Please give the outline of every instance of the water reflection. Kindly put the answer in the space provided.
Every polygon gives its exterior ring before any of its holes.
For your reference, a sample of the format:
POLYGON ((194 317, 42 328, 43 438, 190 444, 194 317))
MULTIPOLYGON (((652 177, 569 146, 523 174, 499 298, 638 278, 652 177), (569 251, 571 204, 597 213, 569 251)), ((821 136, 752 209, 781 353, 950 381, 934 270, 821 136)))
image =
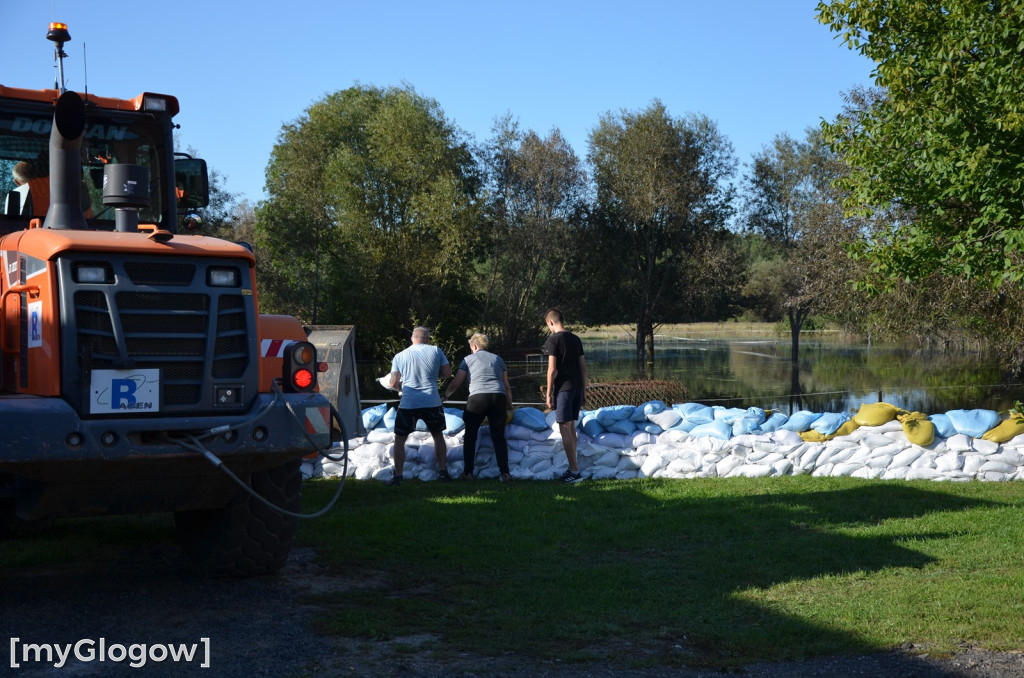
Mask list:
MULTIPOLYGON (((802 339, 799 364, 791 364, 788 339, 710 338, 659 338, 656 346, 657 360, 650 373, 654 379, 677 380, 685 384, 693 401, 739 407, 756 406, 790 413, 802 409, 823 412, 855 411, 862 404, 882 400, 907 410, 934 413, 955 409, 985 408, 1003 411, 1024 398, 1024 385, 1004 382, 996 359, 978 354, 917 350, 904 347, 854 344, 823 338, 802 339)), ((631 341, 597 341, 584 339, 590 379, 598 382, 637 378, 634 346, 631 341)), ((508 363, 516 402, 541 403, 540 388, 544 384, 546 364, 538 359, 508 363)), ((373 380, 387 371, 388 363, 359 363, 362 398, 369 400, 387 399, 389 395, 373 380)))

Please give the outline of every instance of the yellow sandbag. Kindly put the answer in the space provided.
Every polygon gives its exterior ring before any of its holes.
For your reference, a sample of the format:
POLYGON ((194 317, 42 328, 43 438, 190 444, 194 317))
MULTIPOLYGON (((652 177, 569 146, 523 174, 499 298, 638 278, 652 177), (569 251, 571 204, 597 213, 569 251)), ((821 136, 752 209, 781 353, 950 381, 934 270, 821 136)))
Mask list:
POLYGON ((845 422, 832 434, 828 435, 824 435, 813 429, 799 433, 800 437, 806 442, 822 442, 830 440, 836 437, 848 435, 861 426, 855 420, 851 419, 845 422))
POLYGON ((935 433, 935 427, 932 421, 929 420, 925 414, 918 412, 905 412, 896 417, 901 423, 905 434, 910 442, 922 446, 930 445, 934 441, 935 433))
POLYGON ((1024 415, 1017 413, 1011 413, 1008 419, 1004 420, 999 424, 982 435, 982 439, 999 443, 1003 443, 1008 441, 1018 435, 1024 433, 1024 415))
POLYGON ((887 403, 881 402, 876 403, 864 404, 860 406, 859 411, 851 418, 863 426, 879 426, 894 420, 900 411, 899 408, 887 403))

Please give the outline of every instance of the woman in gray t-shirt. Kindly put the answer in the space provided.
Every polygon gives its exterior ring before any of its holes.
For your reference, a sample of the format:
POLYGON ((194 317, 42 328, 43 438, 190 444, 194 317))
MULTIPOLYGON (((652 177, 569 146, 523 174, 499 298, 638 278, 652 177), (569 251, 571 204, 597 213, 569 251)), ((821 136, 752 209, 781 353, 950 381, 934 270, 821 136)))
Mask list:
POLYGON ((457 390, 465 380, 469 380, 469 394, 464 414, 465 427, 464 446, 465 467, 462 478, 472 478, 479 430, 483 420, 487 419, 502 481, 510 480, 507 444, 505 438, 506 411, 512 408, 511 390, 505 364, 501 357, 487 351, 488 340, 485 334, 476 333, 469 340, 470 354, 461 363, 457 373, 444 394, 445 400, 457 390))

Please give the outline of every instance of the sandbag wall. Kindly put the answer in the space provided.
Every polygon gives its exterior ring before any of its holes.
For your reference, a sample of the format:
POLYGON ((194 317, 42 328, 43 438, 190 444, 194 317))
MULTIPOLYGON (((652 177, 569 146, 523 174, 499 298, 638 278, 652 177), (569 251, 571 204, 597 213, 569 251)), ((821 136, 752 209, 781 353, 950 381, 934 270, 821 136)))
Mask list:
MULTIPOLYGON (((620 405, 583 413, 577 423, 579 466, 584 478, 594 479, 733 477, 765 477, 803 474, 887 479, 970 480, 995 481, 1024 480, 1024 419, 1014 413, 1005 418, 992 410, 955 410, 935 415, 906 412, 886 403, 863 405, 855 415, 801 411, 790 416, 757 408, 741 409, 690 403, 671 405, 653 401, 640 406, 620 405)), ((516 479, 551 480, 568 468, 554 416, 532 408, 519 408, 506 426, 511 475, 516 479)), ((387 480, 393 474, 394 410, 382 404, 362 412, 367 436, 351 440, 347 475, 364 480, 387 480)), ((408 436, 405 477, 434 481, 438 473, 431 436, 424 429, 408 436)), ((461 409, 445 408, 448 469, 454 476, 462 473, 464 424, 461 409)), ((499 477, 487 425, 481 428, 476 459, 477 478, 499 477)), ((306 477, 336 477, 345 471, 341 462, 307 460, 302 469, 306 477)))

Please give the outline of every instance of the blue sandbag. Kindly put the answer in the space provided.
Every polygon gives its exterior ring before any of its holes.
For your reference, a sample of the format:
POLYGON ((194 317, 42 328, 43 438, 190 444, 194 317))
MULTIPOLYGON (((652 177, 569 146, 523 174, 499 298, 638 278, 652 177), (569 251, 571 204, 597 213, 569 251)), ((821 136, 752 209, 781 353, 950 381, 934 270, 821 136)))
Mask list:
POLYGON ((697 437, 715 437, 724 440, 729 440, 732 436, 732 425, 721 420, 700 424, 689 431, 691 435, 697 437))
POLYGON ((584 415, 579 426, 583 432, 593 438, 595 438, 602 433, 606 432, 605 427, 601 425, 597 418, 595 413, 592 412, 584 415))
POLYGON ((975 438, 979 438, 986 432, 1000 423, 1000 416, 996 411, 983 409, 974 409, 972 410, 951 410, 946 413, 956 431, 975 438))
POLYGON ((544 413, 537 409, 532 407, 522 407, 514 411, 512 423, 516 424, 535 431, 547 430, 549 427, 544 413))
POLYGON ((387 432, 393 432, 397 415, 397 409, 393 408, 388 409, 380 422, 387 432))
POLYGON ((730 424, 747 415, 747 410, 740 408, 726 408, 721 406, 717 406, 714 408, 715 412, 715 420, 722 420, 730 424))
POLYGON ((773 412, 758 428, 758 432, 769 433, 779 430, 789 420, 788 416, 781 412, 773 412))
POLYGON ((608 432, 629 435, 635 432, 637 428, 637 424, 628 419, 613 421, 610 425, 606 426, 608 432))
POLYGON ((850 419, 850 415, 843 413, 823 413, 811 423, 811 428, 824 436, 831 435, 850 419))
POLYGON ((659 413, 667 409, 667 405, 661 401, 655 400, 653 401, 649 401, 638 407, 631 416, 630 419, 635 422, 641 422, 646 420, 647 415, 659 413))
POLYGON ((698 423, 706 423, 714 421, 715 417, 714 410, 712 407, 698 403, 686 403, 673 405, 673 409, 679 412, 683 417, 686 420, 698 423))
POLYGON ((947 438, 956 434, 957 432, 950 418, 945 414, 935 414, 928 417, 935 427, 935 435, 941 437, 947 438))
POLYGON ((803 432, 809 430, 813 422, 822 415, 804 410, 800 410, 789 417, 788 421, 781 426, 782 429, 798 432, 803 432))
POLYGON ((378 425, 383 419, 388 409, 388 403, 380 403, 378 405, 361 410, 361 417, 364 430, 369 431, 378 425))
POLYGON ((635 411, 636 407, 631 405, 613 405, 599 408, 596 413, 597 419, 601 424, 607 428, 610 423, 624 419, 629 419, 635 411))

